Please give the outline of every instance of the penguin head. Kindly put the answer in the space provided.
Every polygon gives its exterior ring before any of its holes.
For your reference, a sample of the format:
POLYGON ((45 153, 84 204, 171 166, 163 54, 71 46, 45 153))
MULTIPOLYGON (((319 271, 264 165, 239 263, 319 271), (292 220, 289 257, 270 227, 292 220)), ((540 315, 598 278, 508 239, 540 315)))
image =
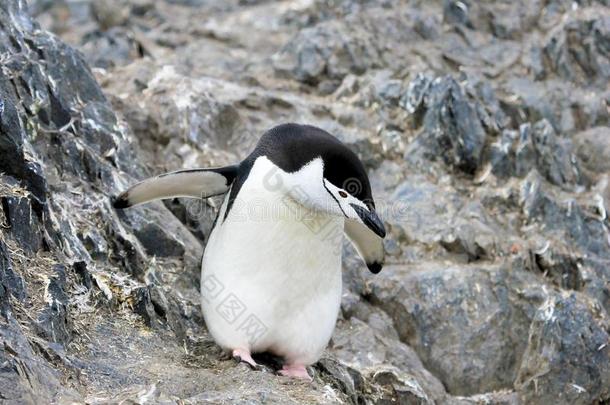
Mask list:
POLYGON ((375 209, 375 205, 372 195, 369 180, 360 161, 346 158, 350 154, 338 155, 326 155, 315 157, 295 172, 289 172, 284 175, 285 192, 294 200, 303 206, 312 210, 343 217, 348 220, 354 221, 365 227, 380 238, 385 238, 385 228, 375 209))
POLYGON ((311 126, 292 124, 283 124, 265 133, 253 153, 253 157, 266 156, 280 171, 282 190, 294 200, 306 208, 345 218, 345 230, 372 272, 376 273, 380 271, 383 264, 383 239, 386 233, 383 223, 376 211, 368 176, 360 159, 345 145, 336 138, 321 129, 311 126))

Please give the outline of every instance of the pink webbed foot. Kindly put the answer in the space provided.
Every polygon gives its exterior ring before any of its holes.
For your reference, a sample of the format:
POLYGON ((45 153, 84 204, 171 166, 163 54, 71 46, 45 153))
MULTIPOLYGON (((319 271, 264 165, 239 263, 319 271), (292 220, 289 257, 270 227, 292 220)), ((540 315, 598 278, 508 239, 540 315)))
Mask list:
POLYGON ((251 355, 250 351, 246 349, 234 349, 232 353, 233 358, 239 362, 242 362, 248 364, 251 368, 255 370, 259 370, 260 366, 255 362, 251 355))
POLYGON ((277 372, 281 375, 289 377, 302 379, 306 380, 310 382, 314 379, 309 375, 305 366, 301 365, 284 365, 282 369, 277 372))

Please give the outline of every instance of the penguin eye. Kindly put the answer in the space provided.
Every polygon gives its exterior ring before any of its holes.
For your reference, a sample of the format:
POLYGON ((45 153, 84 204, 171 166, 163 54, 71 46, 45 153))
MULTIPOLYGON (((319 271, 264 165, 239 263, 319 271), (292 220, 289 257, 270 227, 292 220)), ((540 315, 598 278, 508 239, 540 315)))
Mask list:
POLYGON ((348 197, 348 194, 342 190, 339 190, 338 192, 341 197, 346 198, 348 197))

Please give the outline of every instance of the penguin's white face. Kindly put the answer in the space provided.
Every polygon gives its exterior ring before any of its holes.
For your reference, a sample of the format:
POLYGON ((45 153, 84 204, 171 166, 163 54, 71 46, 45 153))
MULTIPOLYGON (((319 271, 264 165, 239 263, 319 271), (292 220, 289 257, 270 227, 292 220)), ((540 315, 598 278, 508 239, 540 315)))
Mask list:
POLYGON ((313 210, 344 217, 350 220, 360 223, 382 239, 385 235, 385 230, 383 224, 373 209, 363 201, 354 196, 349 189, 353 187, 363 187, 356 177, 347 179, 344 183, 344 188, 337 186, 324 176, 324 161, 320 158, 316 158, 294 173, 283 173, 285 183, 288 187, 285 190, 291 197, 305 207, 313 210))
POLYGON ((324 185, 327 192, 332 198, 340 210, 339 214, 341 214, 348 218, 354 219, 358 219, 359 217, 354 207, 359 207, 362 209, 369 210, 364 203, 355 197, 351 195, 348 191, 343 188, 339 188, 326 179, 324 179, 324 185))

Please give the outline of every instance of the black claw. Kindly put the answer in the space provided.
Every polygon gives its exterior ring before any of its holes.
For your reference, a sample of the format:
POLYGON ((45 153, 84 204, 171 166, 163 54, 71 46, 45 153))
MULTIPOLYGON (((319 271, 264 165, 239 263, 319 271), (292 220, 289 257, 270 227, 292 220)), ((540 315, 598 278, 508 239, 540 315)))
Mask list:
POLYGON ((259 371, 261 370, 261 366, 259 365, 257 365, 255 366, 246 361, 242 360, 240 356, 236 355, 237 356, 233 356, 233 360, 234 358, 238 363, 243 363, 249 366, 252 370, 259 371))

